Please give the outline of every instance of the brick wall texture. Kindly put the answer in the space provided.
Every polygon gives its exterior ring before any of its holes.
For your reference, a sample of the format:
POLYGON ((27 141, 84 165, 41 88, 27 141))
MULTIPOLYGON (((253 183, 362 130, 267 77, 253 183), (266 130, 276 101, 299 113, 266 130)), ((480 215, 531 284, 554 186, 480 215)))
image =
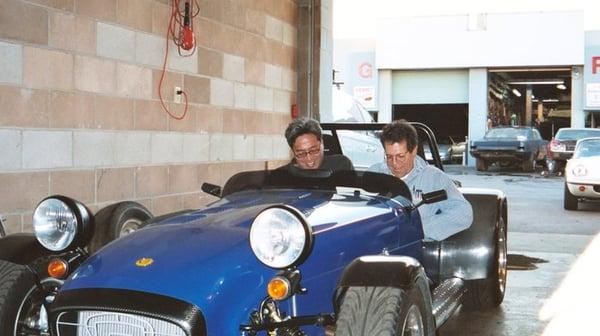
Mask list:
POLYGON ((165 37, 171 8, 169 0, 1 0, 0 5, 0 214, 6 218, 9 233, 31 231, 31 215, 37 203, 47 195, 62 194, 81 200, 94 211, 119 200, 137 200, 157 215, 186 208, 199 208, 214 199, 199 190, 203 181, 222 185, 232 174, 242 170, 272 168, 289 160, 289 151, 282 134, 290 119, 290 106, 296 102, 296 59, 297 5, 295 0, 199 0, 200 12, 193 22, 198 49, 189 57, 181 57, 170 41, 167 66, 162 93, 166 104, 174 114, 183 113, 184 105, 174 101, 174 87, 181 87, 188 95, 189 104, 186 119, 178 120, 169 117, 162 109, 158 92, 167 41, 165 37))

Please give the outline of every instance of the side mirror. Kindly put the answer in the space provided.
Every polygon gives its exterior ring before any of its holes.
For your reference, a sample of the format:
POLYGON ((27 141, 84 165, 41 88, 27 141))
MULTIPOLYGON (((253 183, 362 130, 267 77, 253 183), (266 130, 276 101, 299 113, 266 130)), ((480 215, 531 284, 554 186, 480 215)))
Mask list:
POLYGON ((447 193, 445 190, 441 189, 442 190, 438 190, 431 192, 422 194, 422 199, 421 204, 430 204, 435 203, 446 200, 447 198, 447 193))
POLYGON ((201 190, 211 195, 221 198, 221 196, 222 190, 220 186, 209 183, 203 183, 201 186, 201 190))
POLYGON ((447 193, 445 190, 441 189, 442 190, 438 190, 427 193, 423 193, 421 202, 418 203, 414 205, 413 209, 415 209, 423 205, 424 204, 430 204, 439 202, 443 201, 447 199, 447 193))

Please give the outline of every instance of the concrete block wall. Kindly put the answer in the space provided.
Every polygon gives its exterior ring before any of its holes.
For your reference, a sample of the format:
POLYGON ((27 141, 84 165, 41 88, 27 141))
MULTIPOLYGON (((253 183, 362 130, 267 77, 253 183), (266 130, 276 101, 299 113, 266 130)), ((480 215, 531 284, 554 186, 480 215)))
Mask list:
POLYGON ((122 200, 137 200, 157 215, 186 208, 198 208, 213 199, 199 191, 202 182, 222 184, 232 175, 242 170, 272 168, 288 161, 290 154, 282 134, 290 120, 290 107, 296 100, 296 65, 297 5, 295 0, 199 0, 201 14, 193 21, 198 46, 192 57, 181 57, 171 43, 162 94, 171 111, 182 114, 184 105, 174 103, 174 86, 181 87, 187 92, 190 104, 185 120, 173 120, 162 110, 157 91, 166 45, 165 35, 171 9, 169 0, 1 0, 0 5, 0 214, 7 218, 8 233, 32 231, 31 216, 36 204, 44 197, 54 194, 68 195, 82 201, 95 211, 108 204, 122 200))

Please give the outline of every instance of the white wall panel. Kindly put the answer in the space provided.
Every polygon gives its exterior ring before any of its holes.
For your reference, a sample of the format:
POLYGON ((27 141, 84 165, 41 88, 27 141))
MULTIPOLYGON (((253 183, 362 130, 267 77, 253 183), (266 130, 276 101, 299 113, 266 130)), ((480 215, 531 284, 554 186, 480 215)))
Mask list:
POLYGON ((468 70, 440 70, 438 71, 394 71, 392 74, 392 104, 436 104, 469 103, 469 74, 468 70))
POLYGON ((416 69, 484 67, 569 65, 583 64, 584 50, 583 11, 565 11, 560 12, 510 13, 485 14, 480 29, 469 30, 469 15, 413 17, 382 19, 377 21, 376 62, 378 69, 416 69))

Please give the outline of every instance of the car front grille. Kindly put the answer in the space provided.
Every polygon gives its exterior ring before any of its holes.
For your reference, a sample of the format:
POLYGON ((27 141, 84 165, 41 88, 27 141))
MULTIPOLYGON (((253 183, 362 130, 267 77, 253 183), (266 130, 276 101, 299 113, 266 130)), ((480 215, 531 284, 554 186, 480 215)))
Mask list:
POLYGON ((145 316, 115 312, 98 311, 86 310, 87 311, 69 312, 64 312, 60 314, 56 323, 58 336, 113 336, 117 335, 122 336, 186 336, 185 331, 177 325, 166 321, 145 316))

